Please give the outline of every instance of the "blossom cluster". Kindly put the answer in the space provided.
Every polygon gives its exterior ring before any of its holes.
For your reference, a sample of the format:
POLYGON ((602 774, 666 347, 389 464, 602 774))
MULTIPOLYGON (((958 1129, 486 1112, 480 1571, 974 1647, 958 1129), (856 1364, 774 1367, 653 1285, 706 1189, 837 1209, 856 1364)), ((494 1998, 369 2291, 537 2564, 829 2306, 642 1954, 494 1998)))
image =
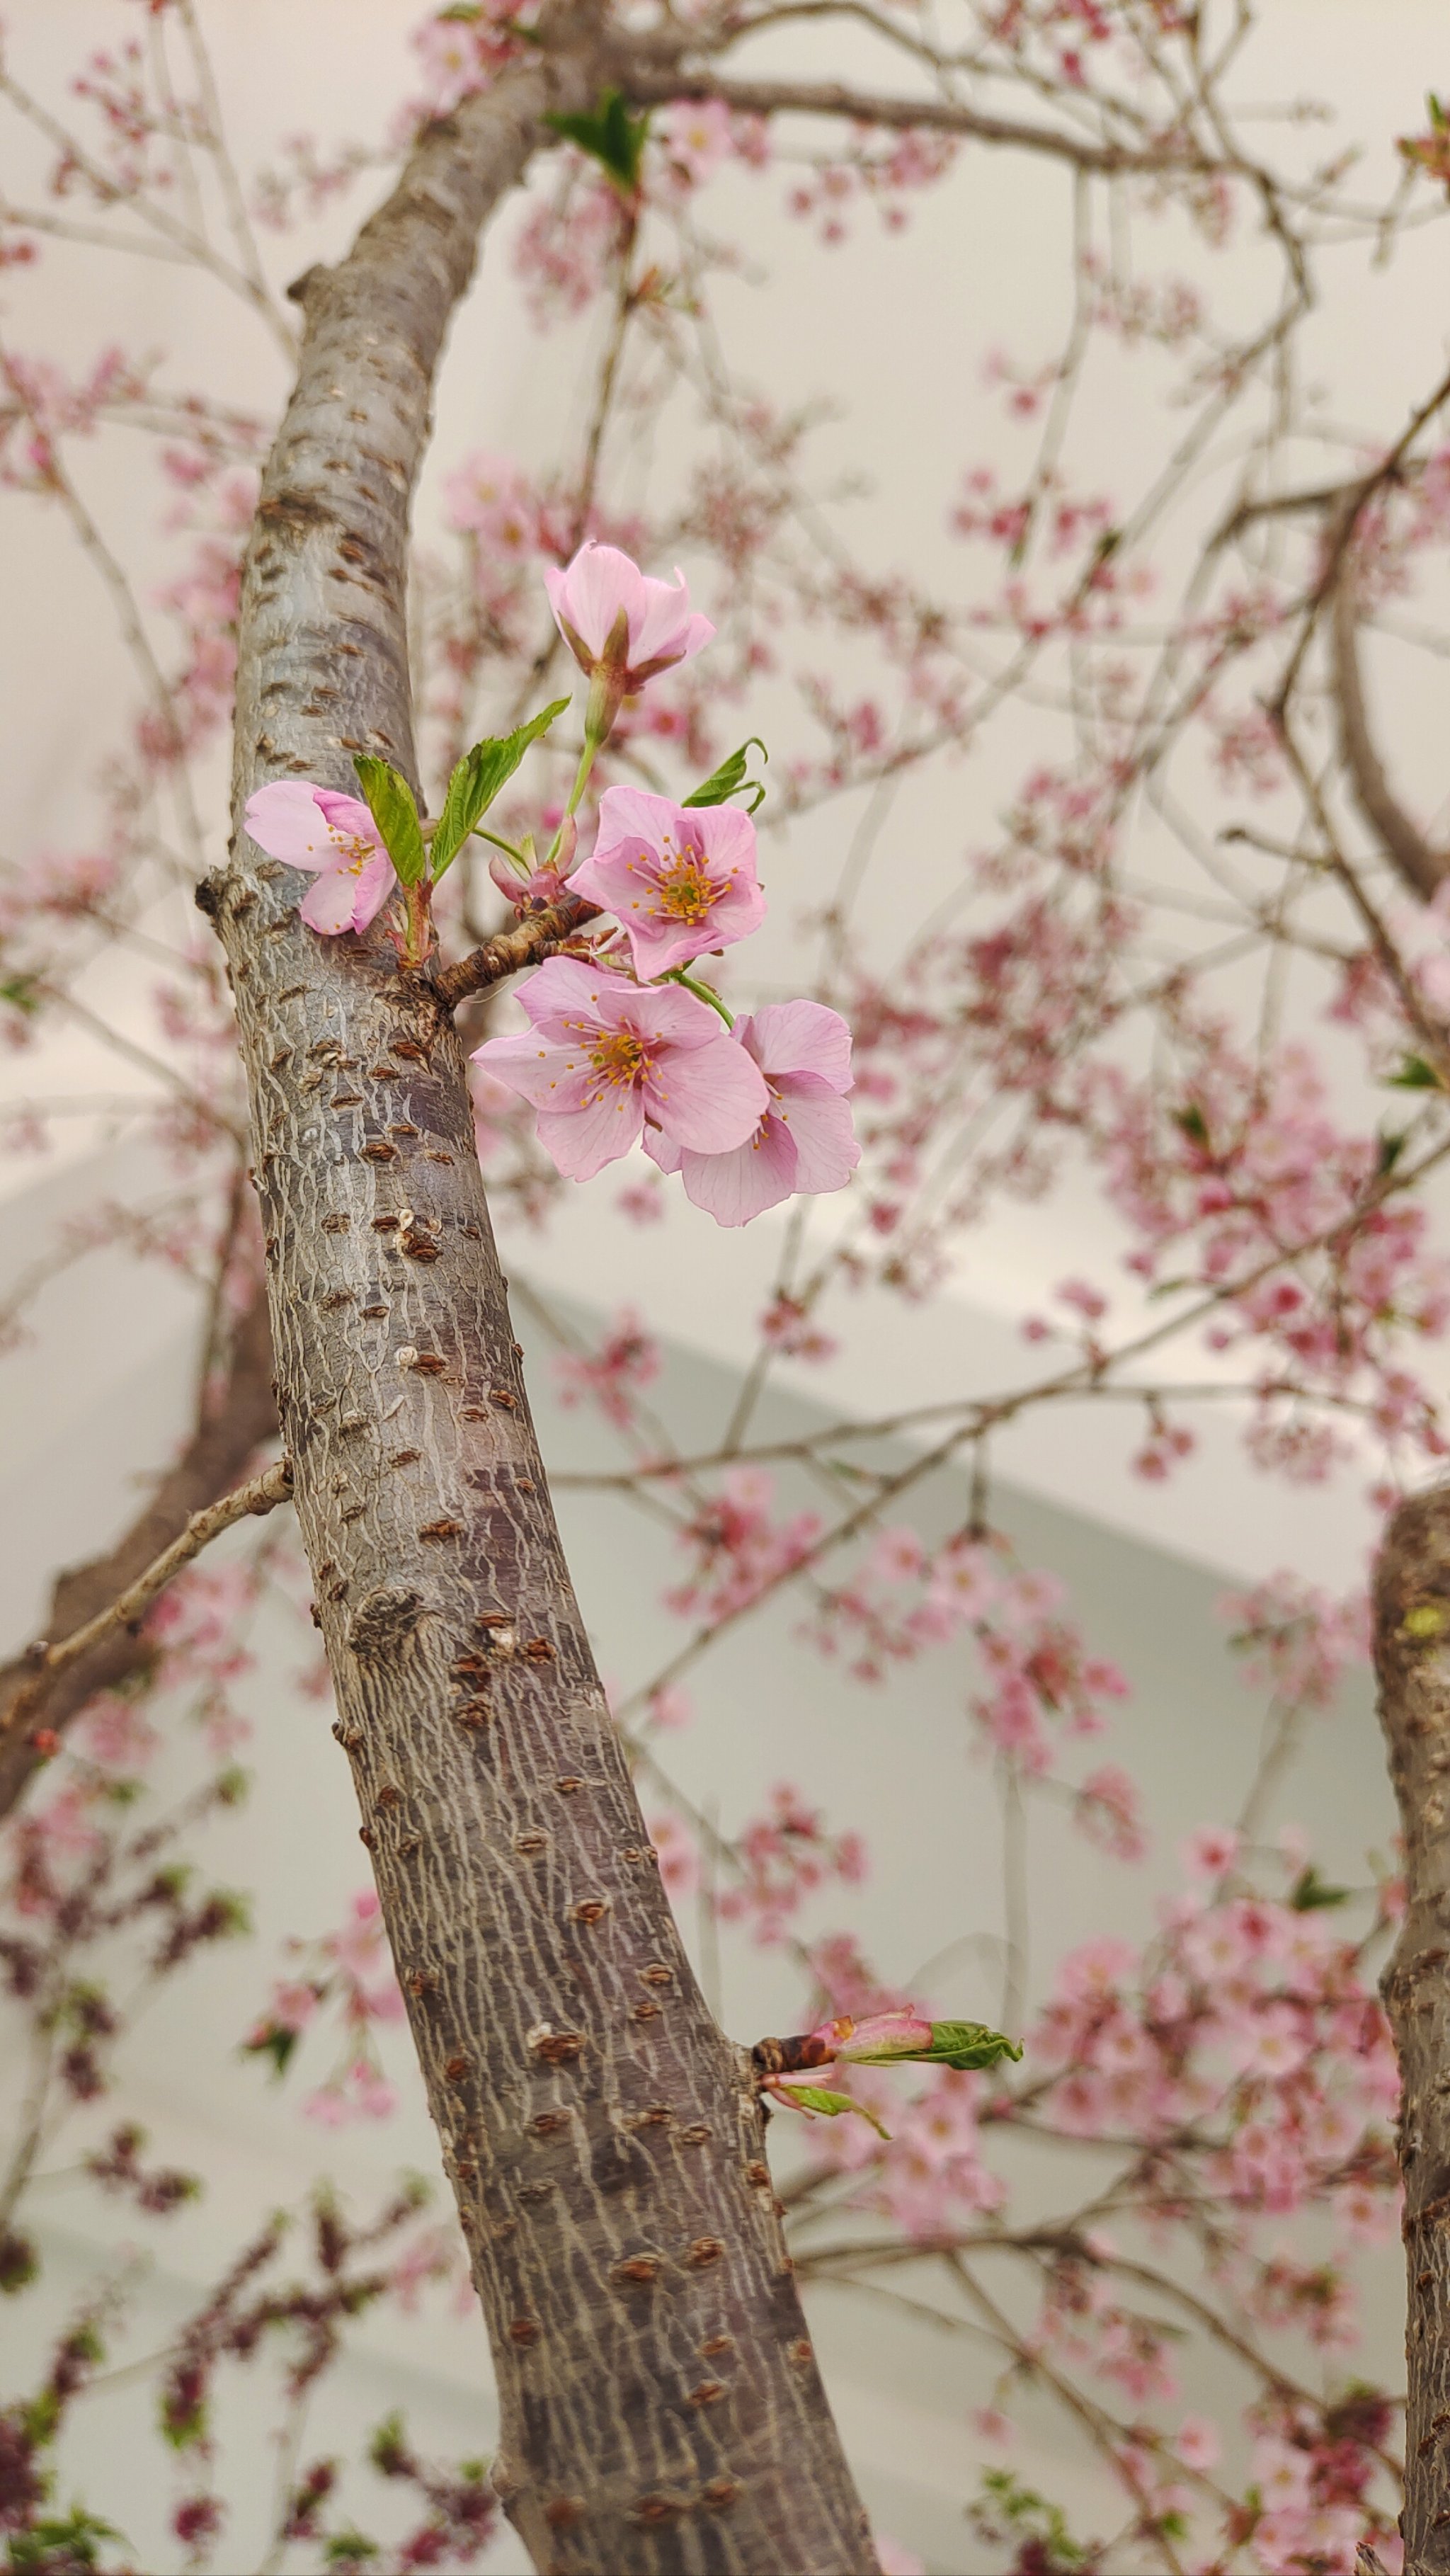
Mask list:
MULTIPOLYGON (((528 1028, 484 1042, 473 1062, 535 1110, 537 1138, 562 1175, 585 1181, 641 1144, 661 1170, 680 1174, 686 1196, 725 1226, 738 1226, 789 1198, 842 1189, 860 1160, 846 1097, 852 1087, 850 1032, 838 1013, 808 999, 771 1005, 738 1019, 686 969, 748 935, 765 915, 751 815, 728 801, 744 780, 744 753, 705 783, 688 805, 623 785, 603 791, 593 849, 578 860, 574 810, 625 701, 708 645, 715 630, 690 604, 687 586, 648 578, 619 550, 588 540, 565 571, 551 566, 544 578, 557 627, 590 684, 576 785, 544 860, 491 834, 508 864, 493 863, 494 879, 525 916, 568 898, 620 925, 604 946, 549 958, 518 990, 528 1028)), ((324 936, 367 929, 404 882, 409 894, 408 929, 399 954, 418 965, 418 910, 430 889, 420 829, 405 784, 389 771, 411 821, 400 839, 396 810, 303 780, 274 781, 252 793, 246 826, 261 849, 314 876, 301 917, 324 936)), ((476 804, 442 856, 450 806, 433 830, 435 877, 484 807, 476 804)), ((517 744, 544 730, 557 708, 511 739, 517 744)), ((364 788, 381 763, 358 766, 364 788)))

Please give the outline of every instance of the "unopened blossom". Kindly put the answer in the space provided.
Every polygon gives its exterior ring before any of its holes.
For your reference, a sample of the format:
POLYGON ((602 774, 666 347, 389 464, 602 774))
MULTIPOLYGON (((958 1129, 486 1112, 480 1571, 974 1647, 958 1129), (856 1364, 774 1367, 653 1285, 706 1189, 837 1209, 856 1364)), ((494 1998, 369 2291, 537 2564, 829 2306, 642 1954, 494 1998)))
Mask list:
POLYGON ((301 918, 314 930, 328 935, 365 929, 385 904, 397 883, 393 867, 369 808, 361 800, 306 781, 277 781, 258 789, 247 802, 243 823, 252 839, 270 856, 315 875, 317 881, 299 905, 301 918))
POLYGON ((933 2024, 908 2007, 858 2019, 844 2015, 823 2023, 810 2034, 811 2041, 822 2043, 826 2053, 821 2062, 832 2060, 843 2063, 883 2063, 929 2053, 933 2044, 933 2024))
POLYGON ((730 1152, 705 1153, 697 1149, 672 1150, 669 1137, 646 1133, 645 1148, 665 1171, 680 1170, 687 1197, 725 1226, 740 1226, 792 1195, 820 1194, 844 1187, 861 1158, 845 1095, 852 1087, 849 1028, 839 1014, 815 1002, 798 1000, 766 1007, 737 1021, 732 1033, 741 1050, 760 1068, 769 1095, 766 1110, 748 1139, 730 1152))
POLYGON ((571 875, 571 888, 617 916, 630 941, 635 972, 644 981, 739 940, 757 928, 767 907, 757 874, 755 828, 748 814, 729 804, 687 811, 663 797, 630 787, 612 787, 601 798, 598 833, 592 854, 571 875))
POLYGON ((751 1056, 733 1041, 709 1006, 679 988, 647 989, 580 960, 550 958, 518 991, 532 1026, 527 1031, 485 1042, 472 1059, 535 1106, 539 1141, 565 1176, 585 1180, 628 1151, 648 1122, 671 1146, 703 1155, 727 1154, 753 1134, 770 1103, 764 1078, 751 1056))
POLYGON ((632 694, 654 676, 692 656, 712 640, 716 629, 703 615, 690 610, 688 586, 678 569, 673 584, 646 575, 620 550, 588 538, 565 570, 548 566, 543 575, 556 622, 577 663, 591 679, 601 669, 608 672, 620 696, 632 694))

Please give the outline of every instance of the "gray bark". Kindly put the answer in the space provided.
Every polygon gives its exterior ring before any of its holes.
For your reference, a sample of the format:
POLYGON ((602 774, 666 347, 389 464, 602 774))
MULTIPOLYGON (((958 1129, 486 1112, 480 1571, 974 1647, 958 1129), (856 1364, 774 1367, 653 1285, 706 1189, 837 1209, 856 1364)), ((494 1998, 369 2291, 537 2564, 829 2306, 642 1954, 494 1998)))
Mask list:
POLYGON ((1405 2199, 1403 2226, 1408 2285, 1405 2576, 1446 2576, 1450 2568, 1450 2080, 1450 1980, 1445 1972, 1450 1955, 1450 1489, 1443 1488, 1405 1503, 1390 1524, 1378 1561, 1375 1590, 1375 1650, 1381 1717, 1404 1836, 1407 1911, 1381 1987, 1398 2050, 1403 2084, 1399 2149, 1405 2199))
POLYGON ((503 2422, 496 2483, 536 2563, 563 2576, 767 2576, 869 2571, 876 2563, 807 2338, 772 2191, 748 2061, 714 2026, 681 1947, 569 1583, 522 1382, 474 1146, 462 1051, 443 1000, 425 978, 404 979, 386 943, 314 937, 295 914, 303 880, 261 857, 239 828, 244 798, 262 780, 298 775, 352 789, 351 752, 366 748, 414 774, 404 616, 407 516, 443 333, 471 272, 480 224, 525 169, 546 109, 591 107, 612 70, 597 17, 555 12, 537 52, 420 139, 397 188, 338 268, 300 282, 307 326, 298 382, 267 467, 242 590, 232 865, 201 890, 228 953, 248 1082, 283 1431, 366 1842, 493 2349, 503 2422))

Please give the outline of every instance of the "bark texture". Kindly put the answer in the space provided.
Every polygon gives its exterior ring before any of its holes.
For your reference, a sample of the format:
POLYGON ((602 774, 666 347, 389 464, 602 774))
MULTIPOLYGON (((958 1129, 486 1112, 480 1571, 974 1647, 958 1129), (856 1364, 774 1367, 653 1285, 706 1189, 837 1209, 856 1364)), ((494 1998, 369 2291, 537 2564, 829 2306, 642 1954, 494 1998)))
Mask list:
MULTIPOLYGON (((811 2353, 778 2221, 748 2061, 713 2025, 681 1948, 568 1579, 529 1414, 476 1157, 462 1051, 443 1000, 424 978, 404 979, 387 944, 315 938, 295 913, 304 880, 259 855, 239 831, 231 867, 201 890, 227 950, 246 1064, 283 1428, 363 1829, 492 2343, 503 2417, 496 2485, 537 2564, 565 2576, 845 2576, 877 2565, 811 2353)), ((243 585, 234 810, 259 781, 292 774, 352 787, 351 752, 367 748, 414 772, 404 618, 407 515, 442 338, 489 210, 523 172, 546 110, 592 107, 613 68, 597 18, 551 14, 536 53, 421 138, 397 188, 339 267, 301 281, 307 328, 298 384, 268 465, 243 585)))
MULTIPOLYGON (((56 1643, 103 1613, 180 1536, 193 1514, 215 1502, 239 1480, 259 1446, 276 1435, 277 1415, 271 1384, 272 1360, 265 1299, 259 1294, 237 1320, 223 1389, 174 1464, 158 1481, 151 1499, 115 1547, 84 1565, 63 1571, 53 1586, 47 1634, 56 1643)), ((60 1733, 100 1691, 114 1689, 146 1667, 154 1651, 146 1636, 120 1627, 82 1658, 54 1675, 41 1674, 25 1654, 0 1667, 0 1819, 10 1813, 45 1755, 33 1740, 42 1729, 60 1733)))
POLYGON ((1399 2150, 1405 2197, 1403 2228, 1408 2275, 1405 2576, 1445 2576, 1450 2569, 1450 2080, 1450 1781, 1450 1488, 1441 1488, 1404 1504, 1390 1525, 1378 1561, 1375 1591, 1375 1652, 1381 1716, 1404 1835, 1407 1911, 1381 1986, 1399 2057, 1403 2084, 1399 2150))

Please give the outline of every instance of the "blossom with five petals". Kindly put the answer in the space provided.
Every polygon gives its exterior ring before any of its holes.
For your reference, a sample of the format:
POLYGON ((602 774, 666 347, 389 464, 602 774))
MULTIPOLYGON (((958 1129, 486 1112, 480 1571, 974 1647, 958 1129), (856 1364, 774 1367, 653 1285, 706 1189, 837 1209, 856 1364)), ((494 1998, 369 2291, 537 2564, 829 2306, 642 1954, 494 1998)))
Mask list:
POLYGON ((845 1186, 861 1157, 845 1095, 852 1087, 850 1032, 839 1013, 804 999, 768 1006, 737 1021, 731 1035, 761 1071, 768 1095, 766 1111, 751 1136, 731 1150, 704 1151, 647 1131, 644 1145, 661 1169, 680 1172, 687 1197, 725 1226, 739 1226, 792 1195, 830 1192, 845 1186))
POLYGON ((591 677, 601 668, 609 673, 618 697, 635 693, 652 677, 690 657, 713 639, 715 628, 702 614, 690 612, 688 585, 678 570, 673 585, 645 575, 622 551, 589 538, 566 569, 547 567, 543 576, 558 627, 580 667, 591 677))
POLYGON ((706 1155, 727 1154, 751 1135, 769 1104, 765 1078, 707 1005, 677 987, 643 989, 623 977, 578 960, 554 957, 519 987, 518 997, 532 1025, 527 1031, 486 1041, 472 1058, 536 1108, 538 1138, 564 1176, 585 1180, 628 1151, 648 1121, 671 1145, 706 1155))
POLYGON ((393 867, 369 807, 356 798, 303 780, 274 782, 256 790, 245 805, 244 824, 253 841, 270 856, 317 877, 299 908, 302 919, 314 930, 327 935, 368 927, 397 885, 393 867))
POLYGON ((644 981, 746 936, 758 926, 766 909, 756 870, 756 835, 750 816, 729 805, 686 810, 665 797, 622 785, 607 789, 600 801, 598 832, 592 854, 571 876, 571 888, 617 916, 630 939, 634 970, 644 981))

